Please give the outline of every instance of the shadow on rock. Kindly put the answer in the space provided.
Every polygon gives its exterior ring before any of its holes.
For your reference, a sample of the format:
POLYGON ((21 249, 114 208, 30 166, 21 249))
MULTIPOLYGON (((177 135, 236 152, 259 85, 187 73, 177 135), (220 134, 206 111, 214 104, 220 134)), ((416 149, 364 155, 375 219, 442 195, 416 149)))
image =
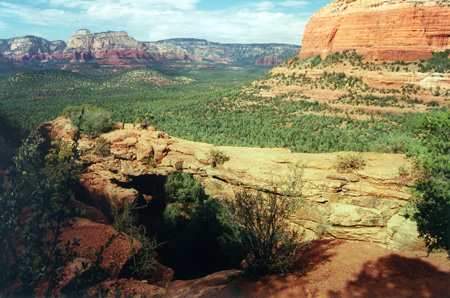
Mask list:
POLYGON ((228 286, 228 291, 233 287, 239 295, 229 297, 242 297, 246 298, 255 297, 298 297, 298 293, 306 293, 305 296, 311 297, 315 296, 314 292, 319 290, 308 290, 308 286, 301 281, 303 276, 307 275, 311 271, 325 263, 330 262, 335 253, 331 252, 332 249, 342 244, 341 240, 328 239, 326 240, 316 240, 312 241, 310 246, 304 251, 297 265, 296 271, 289 274, 271 275, 260 277, 257 281, 244 277, 228 286))
POLYGON ((393 254, 374 261, 370 261, 365 263, 361 272, 357 275, 355 280, 349 282, 345 290, 341 291, 329 291, 329 297, 450 297, 450 274, 439 270, 430 264, 417 258, 409 258, 393 254))

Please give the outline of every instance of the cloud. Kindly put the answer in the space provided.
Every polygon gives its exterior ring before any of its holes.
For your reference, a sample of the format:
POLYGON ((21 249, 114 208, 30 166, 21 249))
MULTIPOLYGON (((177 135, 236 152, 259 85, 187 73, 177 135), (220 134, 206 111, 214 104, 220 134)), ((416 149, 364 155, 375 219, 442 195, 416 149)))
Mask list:
POLYGON ((26 23, 26 24, 39 25, 44 26, 49 24, 53 24, 57 21, 65 20, 65 22, 71 21, 71 16, 63 10, 57 9, 37 9, 33 7, 24 5, 19 5, 6 2, 0 2, 0 15, 8 16, 4 18, 17 18, 26 23))
POLYGON ((108 7, 112 6, 127 9, 175 9, 186 10, 195 9, 197 3, 201 0, 74 0, 70 1, 64 0, 48 0, 48 4, 52 6, 60 6, 68 8, 72 8, 87 9, 90 7, 108 7))
MULTIPOLYGON (((111 30, 124 30, 137 39, 143 41, 153 41, 170 38, 183 37, 203 38, 211 41, 227 43, 266 43, 271 42, 300 44, 304 27, 308 20, 308 16, 303 16, 289 12, 283 12, 276 9, 279 5, 295 7, 307 4, 307 1, 287 1, 275 4, 271 1, 253 2, 248 2, 244 5, 231 7, 224 9, 209 11, 201 10, 200 0, 44 0, 40 0, 46 4, 34 4, 20 5, 9 2, 0 2, 0 15, 9 15, 10 19, 1 19, 5 23, 10 23, 13 18, 30 27, 43 26, 43 31, 51 36, 50 27, 54 34, 53 39, 66 39, 77 29, 86 28, 94 32, 101 32, 111 30)), ((17 36, 22 33, 13 33, 17 36)))
POLYGON ((257 11, 269 11, 273 9, 275 5, 272 2, 268 1, 265 1, 261 2, 255 2, 249 3, 247 4, 250 9, 254 9, 257 11))
POLYGON ((293 0, 289 1, 282 2, 279 4, 283 6, 297 8, 305 6, 311 4, 307 1, 291 1, 293 0))
POLYGON ((85 0, 69 0, 71 1, 63 0, 48 0, 48 5, 52 6, 70 8, 77 8, 88 7, 91 3, 93 1, 85 0))
POLYGON ((11 29, 11 28, 7 23, 0 21, 0 29, 7 30, 11 29))
POLYGON ((182 37, 193 37, 206 39, 210 41, 232 43, 266 43, 271 42, 300 44, 301 38, 307 19, 300 19, 293 15, 284 14, 279 12, 255 11, 250 10, 232 11, 222 10, 224 11, 208 12, 196 11, 188 16, 175 12, 169 15, 154 15, 152 21, 147 21, 148 27, 147 31, 148 33, 146 40, 158 40, 167 38, 182 37))

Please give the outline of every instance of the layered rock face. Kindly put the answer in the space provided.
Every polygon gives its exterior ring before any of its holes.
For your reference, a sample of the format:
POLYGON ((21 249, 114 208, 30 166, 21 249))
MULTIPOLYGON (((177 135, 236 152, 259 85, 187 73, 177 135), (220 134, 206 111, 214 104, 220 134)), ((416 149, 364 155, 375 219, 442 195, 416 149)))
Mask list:
POLYGON ((26 37, 21 37, 4 40, 0 40, 0 51, 4 56, 13 58, 17 60, 30 59, 44 59, 50 55, 55 52, 60 52, 66 47, 66 43, 63 41, 49 41, 45 39, 39 37, 31 36, 24 36, 26 37))
POLYGON ((142 42, 138 41, 123 31, 114 32, 92 33, 87 29, 79 29, 71 36, 66 43, 62 41, 51 42, 38 37, 30 36, 4 40, 0 40, 0 55, 17 60, 24 61, 28 60, 41 61, 69 59, 73 62, 87 62, 93 58, 97 58, 96 64, 119 67, 126 66, 144 67, 147 62, 152 61, 173 60, 187 62, 198 62, 231 63, 235 62, 247 64, 254 64, 264 66, 271 66, 299 53, 300 47, 295 45, 277 44, 221 44, 199 39, 186 38, 172 39, 153 42, 142 42))
POLYGON ((103 59, 102 64, 109 64, 118 67, 122 66, 125 62, 120 59, 129 58, 133 60, 144 57, 149 58, 149 56, 143 49, 142 43, 127 35, 127 32, 122 31, 116 32, 108 32, 91 34, 90 30, 84 29, 77 30, 68 40, 67 46, 64 50, 65 53, 72 53, 72 62, 79 61, 84 62, 94 57, 94 58, 103 59))
POLYGON ((432 52, 439 52, 450 48, 450 5, 449 1, 431 0, 336 0, 314 14, 306 27, 303 40, 301 53, 299 54, 300 60, 317 55, 324 57, 335 52, 342 52, 348 49, 355 49, 358 54, 365 56, 368 61, 412 61, 420 59, 427 59, 432 57, 432 52))
POLYGON ((66 49, 65 50, 66 52, 79 51, 91 51, 114 50, 137 50, 141 49, 140 43, 133 38, 128 36, 127 32, 122 31, 118 32, 107 32, 103 33, 91 34, 89 30, 85 29, 81 29, 76 31, 68 40, 66 49))
POLYGON ((255 63, 256 65, 271 66, 283 62, 278 57, 274 56, 267 56, 257 59, 255 63))
POLYGON ((144 43, 148 48, 166 55, 179 55, 184 53, 190 59, 201 59, 224 63, 238 61, 247 61, 258 65, 271 66, 291 57, 288 53, 298 53, 300 47, 295 45, 277 44, 223 44, 211 42, 200 39, 193 39, 179 38, 160 41, 151 43, 152 42, 144 43))
MULTIPOLYGON (((221 166, 210 167, 206 155, 213 145, 182 140, 151 129, 142 129, 129 124, 120 124, 115 131, 102 135, 111 145, 111 155, 104 157, 89 155, 83 157, 88 166, 87 171, 81 177, 81 184, 85 188, 89 198, 87 202, 107 214, 111 211, 112 197, 120 202, 124 200, 146 202, 151 206, 161 204, 156 202, 164 197, 160 192, 165 177, 170 174, 180 172, 192 174, 205 187, 207 194, 217 199, 233 199, 236 192, 243 188, 269 192, 281 189, 282 182, 292 164, 303 164, 304 170, 303 180, 304 208, 292 219, 292 223, 304 227, 309 238, 314 238, 320 235, 341 239, 372 242, 395 249, 406 250, 424 249, 423 243, 419 240, 415 224, 398 214, 398 209, 411 198, 406 185, 410 182, 404 177, 399 177, 399 168, 408 164, 403 155, 372 153, 363 153, 368 163, 367 168, 351 173, 342 173, 337 171, 334 165, 338 155, 346 155, 350 153, 308 154, 292 153, 287 149, 268 149, 229 147, 219 147, 231 158, 221 166), (154 167, 147 162, 150 158, 155 161, 154 167)), ((53 138, 70 139, 67 131, 70 126, 67 120, 60 118, 42 125, 40 129, 53 138)), ((79 145, 89 149, 95 144, 94 140, 83 139, 79 145)))

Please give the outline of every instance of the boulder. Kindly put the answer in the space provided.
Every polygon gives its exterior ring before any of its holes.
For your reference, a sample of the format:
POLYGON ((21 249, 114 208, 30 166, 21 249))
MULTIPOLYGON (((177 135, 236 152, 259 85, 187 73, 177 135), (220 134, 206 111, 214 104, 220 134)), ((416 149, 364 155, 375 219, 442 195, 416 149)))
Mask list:
POLYGON ((78 239, 79 246, 73 246, 77 257, 63 269, 64 277, 59 284, 57 288, 59 292, 66 287, 71 285, 71 283, 76 276, 76 271, 82 269, 82 263, 88 263, 88 268, 96 264, 100 260, 99 266, 107 273, 108 277, 113 279, 117 278, 125 265, 141 247, 141 244, 136 240, 123 233, 120 233, 110 225, 97 223, 84 218, 76 218, 71 228, 67 228, 62 232, 61 239, 61 243, 66 243, 69 241, 73 243, 74 239, 78 239), (100 251, 102 258, 99 258, 100 251))
POLYGON ((420 239, 416 223, 409 219, 407 219, 403 216, 399 214, 396 214, 388 221, 387 226, 387 247, 391 249, 409 252, 420 251, 427 251, 424 241, 420 239))
POLYGON ((432 73, 425 78, 420 81, 420 84, 422 88, 430 89, 433 88, 443 88, 450 89, 450 74, 434 73, 432 73))
POLYGON ((159 263, 156 263, 155 268, 156 266, 155 270, 152 275, 152 284, 165 288, 166 288, 173 279, 174 277, 174 270, 159 263))
POLYGON ((345 204, 337 203, 329 203, 329 222, 332 226, 355 227, 361 227, 359 226, 370 227, 383 226, 386 224, 383 219, 383 215, 381 211, 374 208, 365 208, 357 206, 345 204))
POLYGON ((205 277, 193 280, 181 281, 175 281, 170 283, 164 297, 177 298, 188 297, 192 298, 209 297, 214 297, 223 291, 232 280, 236 279, 241 276, 243 272, 239 270, 227 270, 214 273, 205 277))
POLYGON ((125 297, 157 298, 163 297, 167 289, 154 285, 149 285, 146 281, 142 281, 130 279, 113 279, 107 281, 100 286, 96 286, 89 288, 88 293, 89 297, 95 297, 99 296, 108 298, 125 297))

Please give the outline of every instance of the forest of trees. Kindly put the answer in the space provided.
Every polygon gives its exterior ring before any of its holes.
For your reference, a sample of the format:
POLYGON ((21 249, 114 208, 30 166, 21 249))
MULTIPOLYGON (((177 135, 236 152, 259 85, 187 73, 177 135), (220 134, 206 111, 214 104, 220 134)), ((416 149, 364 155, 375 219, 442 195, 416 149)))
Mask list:
POLYGON ((28 132, 42 122, 51 120, 59 116, 67 106, 88 104, 109 110, 114 121, 133 123, 139 115, 151 115, 151 125, 171 135, 191 140, 223 145, 259 147, 286 147, 298 152, 367 151, 396 152, 404 152, 406 145, 410 143, 419 116, 415 114, 393 115, 389 113, 376 115, 365 120, 356 120, 350 115, 333 115, 338 112, 322 104, 305 100, 287 100, 282 96, 268 99, 259 96, 255 91, 249 92, 239 86, 264 74, 261 70, 243 69, 239 71, 233 70, 189 71, 166 75, 152 71, 108 73, 101 75, 92 71, 81 74, 55 70, 30 71, 13 75, 0 81, 0 115, 12 126, 28 132), (322 111, 327 111, 329 115, 316 115, 322 111))
MULTIPOLYGON (((415 197, 407 214, 417 222, 419 231, 429 248, 450 251, 449 151, 450 113, 445 105, 433 105, 429 113, 375 114, 360 120, 305 97, 301 100, 290 100, 290 94, 269 98, 260 96, 259 89, 248 83, 266 74, 261 69, 245 68, 240 70, 172 71, 164 74, 151 70, 127 71, 89 70, 79 73, 57 70, 34 70, 3 77, 0 82, 0 169, 9 169, 8 174, 0 177, 0 264, 5 269, 0 272, 0 296, 18 295, 33 296, 37 287, 45 287, 45 296, 51 296, 62 276, 62 268, 75 257, 73 248, 79 244, 75 240, 60 244, 61 230, 71 226, 76 212, 68 208, 69 202, 77 199, 77 178, 83 169, 76 145, 81 133, 95 137, 113 128, 113 121, 130 122, 145 122, 176 137, 221 145, 260 147, 286 147, 297 152, 372 151, 409 154, 415 163, 415 197), (70 119, 77 130, 73 146, 55 142, 48 148, 34 129, 41 122, 51 120, 62 115, 70 119), (23 147, 17 149, 23 137, 23 147)), ((300 207, 302 191, 263 195, 243 191, 237 194, 234 202, 219 203, 206 195, 200 185, 187 174, 168 177, 165 187, 168 208, 163 214, 166 248, 160 255, 175 267, 180 257, 191 259, 204 252, 205 263, 189 274, 187 268, 197 265, 187 262, 178 269, 181 276, 200 276, 212 268, 221 269, 236 266, 237 262, 246 258, 249 273, 257 275, 289 271, 296 260, 294 253, 303 248, 301 235, 286 229, 289 216, 300 207), (192 254, 181 255, 180 247, 192 254), (214 255, 201 251, 206 246, 214 255), (223 258, 219 263, 216 252, 223 258)), ((134 206, 125 206, 114 213, 116 228, 140 240, 143 248, 134 277, 147 278, 141 270, 152 270, 155 261, 153 252, 160 247, 141 226, 137 226, 130 210, 134 206)), ((360 80, 347 78, 343 73, 326 73, 321 82, 337 89, 350 87, 365 88, 360 80)), ((79 284, 74 283, 71 294, 82 294, 87 282, 100 282, 104 272, 86 266, 79 284)), ((420 69, 448 71, 448 58, 436 53, 430 60, 421 62, 420 69)), ((333 54, 328 61, 315 57, 306 62, 313 66, 349 59, 356 65, 363 63, 359 56, 333 54)), ((376 105, 387 105, 395 101, 391 96, 367 98, 376 105)), ((296 84, 309 84, 305 76, 290 80, 296 84)), ((226 156, 220 156, 221 161, 226 161, 226 156)), ((415 88, 406 87, 410 93, 415 88)))

